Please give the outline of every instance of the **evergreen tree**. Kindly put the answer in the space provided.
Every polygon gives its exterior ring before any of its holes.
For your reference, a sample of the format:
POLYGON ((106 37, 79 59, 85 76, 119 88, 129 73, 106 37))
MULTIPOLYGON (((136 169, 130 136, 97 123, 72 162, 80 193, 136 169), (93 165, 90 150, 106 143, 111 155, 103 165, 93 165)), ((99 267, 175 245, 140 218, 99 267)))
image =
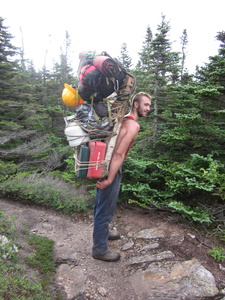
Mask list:
POLYGON ((225 88, 225 31, 221 31, 223 32, 218 32, 217 37, 216 35, 217 40, 221 42, 219 50, 217 55, 209 57, 209 63, 205 64, 205 67, 199 68, 197 68, 197 78, 210 84, 218 86, 221 86, 225 88))
POLYGON ((170 30, 169 22, 165 21, 165 16, 162 16, 161 24, 157 27, 157 32, 154 38, 148 25, 145 41, 142 50, 142 52, 138 54, 140 55, 140 59, 137 68, 136 74, 138 82, 141 82, 141 89, 144 84, 144 89, 148 91, 153 97, 153 109, 154 113, 153 128, 153 140, 156 140, 158 134, 159 126, 159 116, 167 105, 166 103, 167 99, 165 93, 167 84, 173 84, 179 81, 179 77, 180 67, 179 62, 180 58, 178 52, 173 52, 171 43, 168 37, 168 34, 170 30))
POLYGON ((134 71, 134 73, 137 79, 138 85, 137 87, 138 91, 144 90, 149 93, 152 94, 153 84, 153 75, 151 67, 151 60, 150 56, 152 53, 152 47, 151 43, 152 39, 152 32, 149 26, 147 28, 145 39, 143 43, 142 51, 139 54, 139 60, 137 64, 136 68, 134 71))
POLYGON ((150 29, 147 30, 147 35, 137 68, 136 75, 138 82, 138 88, 146 82, 147 91, 154 96, 153 100, 153 131, 150 126, 151 115, 148 122, 140 120, 141 130, 129 159, 125 162, 124 179, 122 187, 123 197, 146 208, 150 203, 158 207, 162 205, 182 213, 195 220, 205 221, 210 220, 199 207, 203 205, 207 206, 219 199, 212 194, 219 190, 222 200, 225 192, 224 151, 225 130, 224 113, 224 34, 219 32, 218 37, 221 42, 218 56, 210 57, 210 63, 198 70, 197 79, 184 73, 181 83, 182 66, 179 62, 180 54, 172 51, 167 35, 169 31, 169 25, 163 18, 156 35, 152 37, 150 29), (153 144, 152 135, 154 139, 153 144))
POLYGON ((0 17, 0 100, 5 100, 15 98, 16 100, 17 96, 17 93, 12 80, 17 73, 18 75, 18 65, 16 61, 11 59, 12 58, 17 54, 17 48, 11 44, 12 35, 8 32, 8 28, 4 26, 4 19, 0 17))
POLYGON ((16 49, 10 42, 12 37, 8 32, 6 27, 4 27, 2 17, 0 20, 0 106, 1 113, 0 118, 1 127, 0 136, 0 142, 1 146, 0 153, 4 162, 6 173, 8 172, 8 164, 16 166, 17 171, 26 170, 40 170, 55 169, 57 165, 61 165, 61 158, 65 152, 57 152, 57 155, 53 155, 54 147, 59 146, 59 139, 63 134, 63 115, 59 108, 51 108, 51 102, 46 109, 41 103, 45 88, 42 84, 41 74, 36 72, 32 63, 27 60, 28 67, 24 68, 24 64, 20 66, 17 60, 13 59, 16 53, 16 49), (57 138, 54 134, 58 129, 60 123, 58 120, 60 115, 61 124, 61 134, 57 138), (53 120, 57 119, 57 126, 53 120), (56 159, 52 163, 52 157, 56 159))
POLYGON ((186 57, 186 48, 188 44, 188 39, 187 30, 185 29, 184 28, 183 33, 181 37, 182 55, 181 64, 181 81, 185 78, 183 78, 184 76, 184 69, 186 57))
POLYGON ((123 43, 121 47, 121 57, 119 57, 119 59, 122 64, 126 70, 126 71, 130 72, 131 71, 132 61, 132 60, 129 55, 127 49, 127 44, 125 43, 123 43))

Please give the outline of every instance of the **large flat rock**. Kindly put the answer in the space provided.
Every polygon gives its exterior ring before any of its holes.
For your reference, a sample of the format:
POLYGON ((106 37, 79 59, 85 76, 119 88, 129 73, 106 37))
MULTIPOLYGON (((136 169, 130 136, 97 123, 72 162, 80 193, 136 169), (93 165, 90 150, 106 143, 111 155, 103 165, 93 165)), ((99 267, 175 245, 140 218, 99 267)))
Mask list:
POLYGON ((212 297, 218 294, 218 290, 213 275, 206 269, 202 266, 198 260, 192 258, 192 260, 164 265, 157 263, 153 263, 144 271, 139 271, 129 277, 135 292, 138 296, 137 300, 147 299, 162 300, 172 299, 193 300, 198 298, 196 297, 212 297))

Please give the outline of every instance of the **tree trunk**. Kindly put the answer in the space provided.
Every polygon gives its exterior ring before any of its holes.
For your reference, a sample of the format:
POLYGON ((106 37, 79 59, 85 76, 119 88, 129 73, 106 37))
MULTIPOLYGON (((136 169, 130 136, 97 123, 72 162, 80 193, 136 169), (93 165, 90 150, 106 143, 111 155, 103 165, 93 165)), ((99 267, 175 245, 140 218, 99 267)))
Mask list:
POLYGON ((158 91, 159 87, 158 85, 158 81, 156 81, 154 87, 154 93, 153 91, 154 100, 153 104, 154 112, 153 129, 153 140, 155 141, 157 136, 158 128, 158 98, 157 100, 158 96, 158 91))

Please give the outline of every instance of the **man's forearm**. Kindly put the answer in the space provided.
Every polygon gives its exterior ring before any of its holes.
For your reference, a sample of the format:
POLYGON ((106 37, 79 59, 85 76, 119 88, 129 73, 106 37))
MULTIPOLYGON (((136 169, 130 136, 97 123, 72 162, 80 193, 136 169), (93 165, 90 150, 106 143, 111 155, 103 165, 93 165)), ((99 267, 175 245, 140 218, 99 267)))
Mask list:
POLYGON ((96 187, 100 189, 104 189, 110 185, 113 181, 119 169, 122 165, 125 157, 123 155, 115 154, 114 154, 111 161, 108 176, 108 178, 102 181, 97 181, 96 186, 96 187))
POLYGON ((124 155, 118 154, 116 154, 118 153, 114 154, 111 160, 108 176, 108 180, 111 182, 113 181, 118 171, 119 170, 123 163, 125 158, 124 155))

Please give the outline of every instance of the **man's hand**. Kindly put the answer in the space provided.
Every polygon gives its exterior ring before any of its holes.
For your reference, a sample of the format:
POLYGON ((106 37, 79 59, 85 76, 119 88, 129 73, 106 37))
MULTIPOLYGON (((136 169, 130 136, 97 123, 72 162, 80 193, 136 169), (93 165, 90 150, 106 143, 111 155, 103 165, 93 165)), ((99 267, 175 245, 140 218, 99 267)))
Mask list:
POLYGON ((106 179, 102 181, 97 181, 96 186, 96 187, 100 189, 104 189, 108 187, 112 182, 110 180, 106 179))

